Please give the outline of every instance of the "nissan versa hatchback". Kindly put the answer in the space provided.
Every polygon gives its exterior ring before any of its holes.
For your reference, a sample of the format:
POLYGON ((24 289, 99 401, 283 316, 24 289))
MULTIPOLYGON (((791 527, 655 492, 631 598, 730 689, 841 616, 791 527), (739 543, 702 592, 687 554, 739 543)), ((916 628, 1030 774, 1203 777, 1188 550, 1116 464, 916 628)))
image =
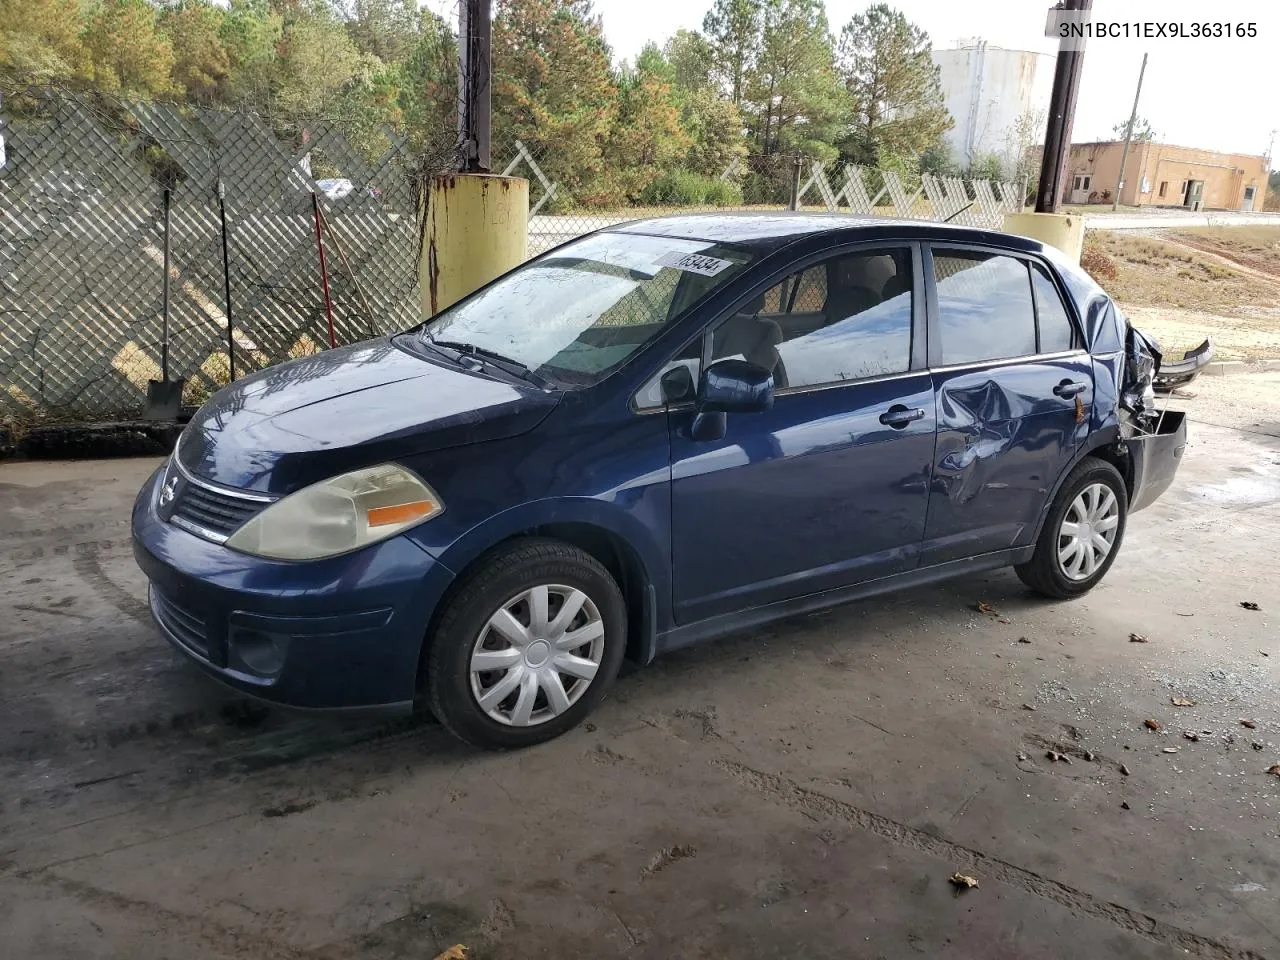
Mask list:
POLYGON ((1121 546, 1128 515, 1152 502, 1172 481, 1187 435, 1181 413, 1155 414, 1151 387, 1160 354, 1089 277, 1050 248, 1024 238, 936 224, 800 215, 685 216, 623 224, 570 242, 510 272, 413 330, 270 368, 223 389, 194 416, 170 458, 141 489, 131 519, 136 557, 150 582, 150 608, 167 639, 203 669, 237 690, 286 705, 315 708, 406 708, 424 704, 455 734, 477 745, 511 748, 550 739, 578 723, 606 694, 625 658, 644 664, 662 652, 793 614, 887 590, 1010 565, 1032 590, 1055 599, 1083 595, 1107 573, 1121 546))

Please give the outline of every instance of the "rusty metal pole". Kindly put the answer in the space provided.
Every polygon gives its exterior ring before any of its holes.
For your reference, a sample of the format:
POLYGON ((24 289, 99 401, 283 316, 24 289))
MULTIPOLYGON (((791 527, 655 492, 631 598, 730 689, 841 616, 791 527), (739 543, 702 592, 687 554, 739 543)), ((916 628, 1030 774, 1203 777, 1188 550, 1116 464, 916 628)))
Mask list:
MULTIPOLYGON (((1061 37, 1057 56, 1035 212, 1042 213, 1055 213, 1061 204, 1062 187, 1065 181, 1072 126, 1084 56, 1083 43, 1075 43, 1061 37)), ((1086 11, 1092 9, 1092 0, 1062 0, 1055 9, 1070 11, 1086 11)))
POLYGON ((1148 54, 1144 53, 1130 118, 1126 130, 1126 134, 1115 194, 1113 200, 1113 212, 1118 210, 1120 199, 1120 193, 1125 177, 1125 169, 1136 120, 1139 101, 1145 70, 1148 60, 1148 54))

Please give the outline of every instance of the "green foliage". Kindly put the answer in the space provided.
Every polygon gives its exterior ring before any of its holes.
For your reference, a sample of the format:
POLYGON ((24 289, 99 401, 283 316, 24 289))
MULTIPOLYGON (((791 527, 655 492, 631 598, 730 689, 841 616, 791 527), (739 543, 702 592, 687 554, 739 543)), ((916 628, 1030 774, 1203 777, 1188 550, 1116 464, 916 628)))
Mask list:
POLYGON ((0 0, 0 66, 0 72, 17 80, 35 83, 69 79, 83 72, 86 65, 85 51, 80 41, 82 23, 80 6, 77 0, 0 0))
POLYGON ((944 142, 940 141, 927 148, 920 154, 919 163, 919 172, 931 174, 937 176, 956 176, 959 172, 959 168, 952 155, 949 147, 944 142))
MULTIPOLYGON (((1131 138, 1132 142, 1153 142, 1159 134, 1151 125, 1147 117, 1139 116, 1135 118, 1131 138)), ((1117 140, 1124 140, 1128 132, 1129 122, 1127 118, 1117 123, 1113 128, 1113 134, 1117 140)))
POLYGON ((739 108, 709 87, 703 87, 685 95, 681 110, 681 121, 690 141, 684 164, 688 169, 698 173, 718 177, 736 161, 741 165, 748 155, 748 145, 743 133, 743 123, 739 108))
POLYGON ((617 117, 605 146, 605 152, 609 159, 609 179, 612 191, 618 191, 633 201, 661 172, 682 159, 692 143, 681 123, 679 104, 668 78, 672 75, 669 66, 656 46, 649 45, 642 53, 632 74, 622 78, 617 117))
POLYGON ((985 153, 973 156, 965 175, 969 179, 983 179, 997 181, 1005 179, 1003 164, 1000 157, 993 153, 985 153))
POLYGON ((843 123, 846 104, 834 69, 832 42, 821 0, 769 0, 763 11, 762 45, 749 77, 747 88, 749 123, 757 152, 765 155, 793 151, 817 159, 833 159, 837 153, 832 145, 843 123))
POLYGON ((132 96, 162 96, 173 90, 171 75, 174 64, 174 53, 171 42, 158 31, 156 11, 146 0, 102 0, 89 21, 82 40, 88 59, 87 78, 100 90, 132 96))
POLYGON ((885 4, 877 4, 854 16, 841 32, 838 54, 839 69, 851 102, 852 116, 844 153, 851 161, 873 167, 916 158, 936 144, 954 123, 944 104, 937 66, 932 62, 929 35, 885 4))
POLYGON ((640 199, 644 204, 680 206, 713 206, 720 207, 741 205, 743 201, 742 188, 735 183, 683 169, 675 169, 660 176, 645 187, 640 199))
MULTIPOLYGON (((423 26, 423 13, 413 0, 353 0, 347 13, 346 28, 357 49, 362 53, 376 57, 385 64, 403 62, 416 45, 423 26)), ((428 12, 425 16, 439 18, 428 12)))
POLYGON ((216 100, 219 90, 228 80, 231 68, 231 59, 221 37, 225 15, 223 9, 202 0, 183 0, 178 4, 161 10, 158 20, 159 29, 169 41, 173 51, 172 79, 178 90, 194 103, 211 104, 216 100))
POLYGON ((729 94, 732 102, 740 106, 745 95, 749 76, 762 49, 762 28, 764 0, 715 0, 713 7, 704 17, 703 30, 709 49, 713 74, 729 94))
POLYGON ((668 40, 663 51, 672 71, 672 81, 677 91, 683 94, 708 90, 713 85, 712 66, 712 48, 707 39, 699 32, 680 29, 668 40))

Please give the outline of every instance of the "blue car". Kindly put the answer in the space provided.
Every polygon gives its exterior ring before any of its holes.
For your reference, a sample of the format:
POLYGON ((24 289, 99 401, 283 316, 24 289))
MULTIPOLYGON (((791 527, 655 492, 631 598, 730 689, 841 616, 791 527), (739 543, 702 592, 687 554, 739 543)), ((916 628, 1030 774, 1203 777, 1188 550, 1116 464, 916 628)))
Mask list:
POLYGON ((297 708, 429 708, 452 732, 476 745, 518 748, 571 729, 607 694, 625 658, 644 665, 660 653, 783 617, 886 591, 1010 565, 1032 590, 1052 598, 1074 598, 1096 585, 1117 557, 1129 514, 1149 504, 1171 483, 1187 437, 1182 414, 1157 412, 1151 388, 1160 353, 1088 276, 1052 249, 1026 238, 930 223, 775 214, 687 216, 627 223, 577 239, 515 269, 413 330, 269 368, 223 389, 194 416, 169 460, 142 487, 131 517, 136 558, 150 582, 150 607, 165 637, 206 672, 241 692, 297 708))

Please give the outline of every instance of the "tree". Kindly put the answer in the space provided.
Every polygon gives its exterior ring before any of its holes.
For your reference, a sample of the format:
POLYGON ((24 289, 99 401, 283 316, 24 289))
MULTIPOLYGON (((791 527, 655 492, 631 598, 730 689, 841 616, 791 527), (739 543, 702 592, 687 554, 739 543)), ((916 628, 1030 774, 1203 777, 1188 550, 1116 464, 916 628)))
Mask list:
POLYGON ((68 79, 86 68, 85 53, 80 41, 81 27, 80 6, 77 0, 0 0, 0 74, 10 75, 15 82, 34 83, 68 79))
POLYGON ((532 152, 544 173, 565 192, 586 203, 615 200, 607 187, 602 147, 610 132, 618 107, 618 88, 612 76, 608 52, 599 23, 586 0, 498 0, 493 23, 493 126, 497 150, 506 149, 518 138, 532 152))
POLYGON ((681 124, 680 107, 668 78, 674 74, 658 47, 649 43, 638 57, 636 68, 623 76, 620 84, 618 113, 606 147, 612 185, 630 200, 636 200, 647 185, 683 160, 691 144, 690 138, 681 124))
POLYGON ((838 66, 852 105, 853 115, 844 152, 854 162, 871 166, 918 166, 918 156, 937 143, 953 123, 944 103, 937 66, 932 62, 929 36, 901 13, 880 3, 853 17, 842 30, 838 52, 838 66))
POLYGON ((306 11, 286 16, 272 71, 271 108, 294 117, 317 116, 336 102, 345 87, 363 71, 366 78, 374 74, 381 65, 375 59, 372 63, 363 60, 342 23, 326 5, 316 2, 306 11))
POLYGON ((687 94, 681 107, 681 122, 688 135, 690 143, 684 162, 687 169, 704 175, 718 177, 737 160, 741 162, 748 155, 748 146, 743 134, 743 120, 737 106, 717 93, 713 88, 707 86, 687 94))
POLYGON ((231 59, 220 38, 225 15, 223 10, 203 0, 183 0, 176 6, 165 8, 159 13, 158 26, 171 44, 174 56, 171 79, 188 100, 208 105, 213 102, 230 74, 231 59))
POLYGON ((1036 148, 1042 143, 1046 127, 1047 110, 1043 108, 1025 110, 1020 114, 1006 132, 1005 139, 1006 172, 1013 181, 1024 185, 1028 196, 1034 196, 1038 189, 1040 162, 1040 152, 1036 148))
POLYGON ((704 17, 703 30, 709 49, 713 71, 730 94, 732 102, 737 106, 742 103, 749 74, 761 49, 762 16, 764 0, 715 0, 714 6, 704 17))
MULTIPOLYGON (((1139 115, 1135 119, 1131 138, 1132 142, 1153 142, 1159 134, 1153 129, 1148 119, 1139 115)), ((1128 131, 1129 121, 1125 119, 1117 123, 1113 128, 1113 134, 1117 140, 1125 140, 1128 131)))
MULTIPOLYGON (((353 0, 347 13, 347 29, 359 52, 375 56, 385 64, 399 63, 405 60, 416 44, 423 21, 423 15, 414 0, 353 0)), ((427 17, 436 16, 428 12, 427 17)))
POLYGON ((664 48, 665 58, 672 68, 674 86, 679 93, 690 93, 712 86, 712 68, 713 58, 711 45, 703 35, 696 31, 681 29, 668 40, 664 48))
POLYGON ((156 9, 144 0, 102 0, 84 32, 83 41, 89 60, 88 77, 99 90, 142 98, 166 94, 172 90, 171 73, 174 63, 173 49, 168 39, 157 30, 156 9))
POLYGON ((749 77, 747 92, 749 118, 757 152, 767 155, 794 150, 819 159, 834 159, 833 141, 843 120, 843 98, 834 68, 832 42, 821 0, 770 0, 764 10, 761 49, 749 77))
POLYGON ((231 0, 220 30, 220 38, 231 62, 227 99, 262 110, 269 108, 278 46, 283 36, 284 21, 281 15, 272 11, 265 0, 231 0))

